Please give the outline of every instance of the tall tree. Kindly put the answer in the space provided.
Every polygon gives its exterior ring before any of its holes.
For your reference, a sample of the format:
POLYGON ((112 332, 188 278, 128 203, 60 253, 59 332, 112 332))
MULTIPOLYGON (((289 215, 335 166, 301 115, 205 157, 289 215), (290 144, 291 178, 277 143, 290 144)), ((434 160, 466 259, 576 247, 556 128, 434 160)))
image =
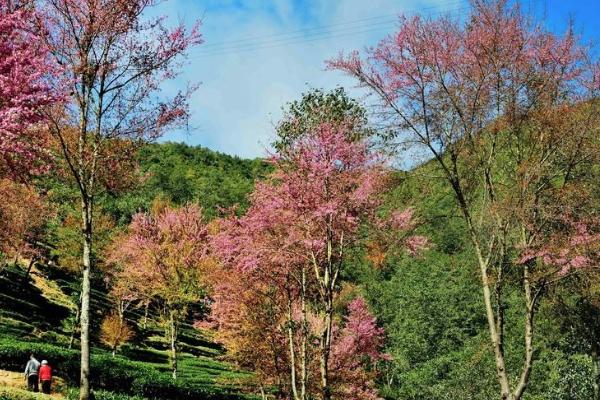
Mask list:
POLYGON ((276 128, 277 139, 273 144, 276 150, 281 153, 324 123, 328 123, 335 126, 345 125, 347 133, 354 139, 364 139, 374 134, 374 130, 369 128, 366 109, 358 102, 349 96, 342 86, 330 91, 325 91, 321 89, 312 89, 302 95, 301 99, 290 102, 283 110, 284 115, 276 128))
POLYGON ((48 33, 46 41, 57 62, 62 66, 69 86, 70 101, 64 109, 52 114, 51 132, 58 142, 62 157, 80 193, 82 246, 81 347, 81 399, 88 399, 90 391, 89 346, 91 254, 94 234, 94 206, 96 197, 104 188, 102 176, 111 176, 113 181, 118 181, 119 166, 125 165, 138 143, 159 137, 166 128, 182 123, 187 118, 187 100, 192 90, 181 92, 169 100, 159 100, 161 82, 176 77, 181 63, 180 58, 190 47, 201 43, 197 25, 189 30, 182 24, 170 29, 166 27, 164 18, 147 19, 142 14, 160 2, 153 0, 47 0, 42 2, 44 17, 42 21, 48 33))
POLYGON ((251 197, 251 206, 245 216, 222 222, 223 232, 215 237, 215 247, 225 263, 237 269, 262 283, 256 290, 274 309, 283 309, 285 317, 284 325, 291 397, 303 400, 308 396, 308 375, 310 367, 310 347, 316 334, 318 345, 316 355, 319 379, 318 392, 323 399, 331 399, 333 386, 330 380, 331 350, 335 337, 335 313, 334 302, 341 287, 340 276, 350 257, 350 250, 362 239, 359 227, 374 217, 379 204, 380 195, 385 186, 386 172, 377 156, 371 152, 365 142, 354 138, 347 125, 324 122, 305 133, 272 159, 276 169, 267 181, 259 183, 251 197), (314 332, 308 329, 310 314, 321 320, 314 332))
MULTIPOLYGON (((528 384, 534 360, 534 320, 539 300, 548 284, 561 276, 556 258, 524 255, 535 253, 534 249, 547 246, 557 229, 577 233, 564 222, 557 224, 557 215, 576 215, 577 203, 569 193, 584 193, 590 190, 584 179, 598 160, 598 102, 593 100, 599 88, 599 77, 586 48, 579 46, 572 30, 560 37, 530 23, 531 19, 522 13, 518 5, 502 0, 494 1, 476 0, 471 16, 465 22, 449 17, 426 19, 421 17, 401 18, 399 31, 383 40, 363 58, 356 52, 329 62, 330 67, 347 72, 378 96, 387 121, 400 137, 421 145, 431 154, 453 192, 456 204, 466 225, 479 271, 491 344, 495 358, 500 397, 506 400, 521 399, 528 384), (523 361, 520 370, 514 373, 507 369, 504 341, 506 303, 502 290, 514 269, 520 276, 524 308, 523 361)), ((585 267, 580 258, 566 261, 573 267, 585 267)))
POLYGON ((334 299, 338 289, 340 273, 345 263, 348 251, 358 238, 359 224, 372 216, 378 204, 377 198, 382 188, 383 173, 374 155, 370 154, 364 142, 350 140, 344 126, 325 123, 316 128, 310 135, 298 141, 276 161, 280 172, 273 177, 282 183, 258 194, 265 196, 261 202, 266 207, 274 207, 277 212, 287 215, 290 220, 299 222, 288 231, 288 237, 300 244, 306 265, 310 269, 318 288, 319 296, 318 309, 323 315, 323 325, 319 334, 321 390, 322 400, 331 399, 330 366, 330 357, 333 338, 334 299))

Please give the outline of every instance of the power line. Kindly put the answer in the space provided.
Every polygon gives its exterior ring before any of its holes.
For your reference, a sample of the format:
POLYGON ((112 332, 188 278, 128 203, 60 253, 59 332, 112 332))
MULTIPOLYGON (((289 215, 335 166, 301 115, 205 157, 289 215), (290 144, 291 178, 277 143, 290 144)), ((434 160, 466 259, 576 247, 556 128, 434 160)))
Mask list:
POLYGON ((206 53, 211 53, 226 50, 234 50, 238 48, 243 48, 247 46, 253 46, 267 44, 284 43, 299 39, 307 39, 320 36, 346 32, 351 32, 358 29, 370 28, 374 26, 380 26, 393 24, 398 21, 395 19, 391 19, 379 22, 375 24, 365 24, 332 30, 329 29, 320 31, 299 34, 287 37, 283 37, 265 41, 259 41, 255 43, 250 42, 241 44, 223 45, 216 48, 209 49, 206 53))
MULTIPOLYGON (((379 19, 375 24, 390 23, 397 22, 397 15, 391 20, 392 14, 385 16, 381 16, 368 18, 341 23, 328 25, 312 28, 298 30, 276 34, 259 36, 252 38, 241 39, 232 41, 227 41, 205 45, 199 49, 199 52, 208 47, 210 52, 221 50, 225 50, 232 47, 244 47, 250 45, 254 46, 257 45, 270 44, 274 42, 284 41, 304 38, 308 35, 310 36, 336 33, 342 31, 352 30, 356 28, 360 28, 371 27, 373 24, 372 20, 379 19), (331 29, 333 26, 356 25, 342 28, 331 29), (268 39, 252 43, 254 40, 262 37, 268 39), (387 18, 387 20, 380 21, 383 18, 387 18), (300 37, 297 33, 301 33, 300 37), (372 22, 365 24, 368 21, 372 22)), ((427 9, 434 9, 434 6, 412 11, 421 11, 427 9)), ((458 3, 447 3, 450 4, 460 4, 458 3)), ((409 12, 405 12, 407 15, 409 12)))
MULTIPOLYGON (((399 14, 397 13, 393 13, 391 14, 386 14, 370 17, 324 25, 311 28, 305 28, 284 32, 256 36, 230 41, 225 41, 210 43, 203 45, 204 48, 218 47, 224 45, 228 45, 243 42, 253 41, 263 39, 269 39, 300 33, 306 33, 317 30, 317 31, 339 26, 352 25, 369 21, 392 18, 395 22, 399 14)), ((431 9, 437 9, 441 7, 439 6, 422 7, 424 8, 409 10, 404 13, 413 13, 417 11, 421 11, 431 9)), ((464 2, 460 0, 455 0, 443 5, 447 7, 459 5, 464 2)))
POLYGON ((329 29, 333 27, 350 25, 361 24, 365 22, 386 19, 395 18, 396 14, 390 14, 388 15, 383 15, 339 23, 328 25, 324 25, 311 28, 306 28, 284 32, 255 36, 229 41, 223 41, 204 44, 204 48, 218 47, 226 45, 249 42, 260 40, 269 39, 288 36, 289 35, 309 33, 313 31, 319 31, 329 29))
MULTIPOLYGON (((213 43, 211 48, 204 52, 202 48, 190 58, 194 59, 227 54, 234 52, 243 52, 259 50, 288 45, 292 45, 305 43, 332 38, 371 32, 391 27, 389 26, 396 22, 398 18, 390 19, 390 14, 317 27, 308 29, 297 30, 271 35, 265 35, 231 41, 213 43), (365 24, 366 21, 378 21, 374 23, 365 24), (330 29, 335 26, 345 26, 341 28, 330 29), (386 21, 382 18, 388 18, 386 21), (255 40, 260 38, 264 40, 255 40)), ((460 16, 467 8, 463 7, 449 10, 441 10, 427 15, 447 13, 458 13, 460 16)), ((411 11, 412 13, 428 9, 439 9, 439 6, 423 8, 411 11)), ((453 2, 448 4, 462 4, 462 2, 453 2)), ((409 15, 410 10, 403 15, 409 15)))
POLYGON ((245 47, 229 49, 202 54, 191 58, 195 59, 241 52, 246 52, 274 48, 283 46, 308 43, 333 38, 342 37, 371 32, 380 31, 388 26, 379 26, 379 27, 367 29, 357 30, 350 32, 338 34, 333 34, 308 38, 303 38, 285 42, 269 44, 270 43, 261 44, 245 47))

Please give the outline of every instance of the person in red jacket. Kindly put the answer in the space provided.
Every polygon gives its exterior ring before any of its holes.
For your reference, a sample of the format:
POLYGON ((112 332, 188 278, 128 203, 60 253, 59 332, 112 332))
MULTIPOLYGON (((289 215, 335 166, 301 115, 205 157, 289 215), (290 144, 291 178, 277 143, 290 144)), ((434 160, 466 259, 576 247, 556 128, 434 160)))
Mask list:
POLYGON ((50 394, 51 390, 52 373, 52 369, 48 364, 48 360, 43 360, 40 367, 39 372, 39 378, 42 388, 42 392, 46 394, 50 394))

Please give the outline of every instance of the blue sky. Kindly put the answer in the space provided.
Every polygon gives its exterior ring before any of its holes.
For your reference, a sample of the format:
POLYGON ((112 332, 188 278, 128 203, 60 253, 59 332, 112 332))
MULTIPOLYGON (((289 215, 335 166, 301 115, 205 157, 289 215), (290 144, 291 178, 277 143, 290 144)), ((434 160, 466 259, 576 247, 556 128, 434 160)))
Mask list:
MULTIPOLYGON (((164 87, 167 92, 190 81, 202 83, 191 102, 192 116, 190 132, 170 132, 163 140, 180 141, 243 157, 263 156, 273 137, 274 125, 281 115, 281 108, 286 102, 299 98, 302 92, 310 88, 331 88, 341 85, 347 87, 353 96, 361 99, 365 94, 353 88, 354 82, 340 73, 324 70, 324 61, 344 50, 360 49, 377 43, 379 39, 394 30, 397 14, 430 14, 449 13, 464 15, 468 6, 468 0, 170 0, 160 5, 155 11, 176 21, 180 19, 190 23, 201 18, 205 44, 191 51, 183 76, 164 87)), ((563 32, 571 16, 575 20, 576 28, 587 41, 598 41, 600 37, 600 0, 522 0, 523 7, 529 9, 553 31, 563 32)))

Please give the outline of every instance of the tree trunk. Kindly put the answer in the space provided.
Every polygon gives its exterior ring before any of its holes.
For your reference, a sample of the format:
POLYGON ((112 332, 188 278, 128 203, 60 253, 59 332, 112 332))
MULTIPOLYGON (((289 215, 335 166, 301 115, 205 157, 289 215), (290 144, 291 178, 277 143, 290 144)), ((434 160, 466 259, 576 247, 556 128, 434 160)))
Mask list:
POLYGON ((178 367, 177 350, 177 334, 178 336, 177 328, 177 324, 174 312, 170 312, 170 334, 171 356, 172 377, 175 381, 177 378, 178 367))
MULTIPOLYGON (((317 272, 317 278, 320 282, 322 299, 324 304, 325 318, 324 322, 325 326, 322 333, 320 341, 320 362, 321 384, 321 394, 322 400, 331 400, 331 390, 329 380, 329 361, 332 337, 333 319, 333 304, 336 279, 339 271, 334 265, 334 238, 332 216, 327 217, 327 257, 325 267, 323 272, 323 276, 319 279, 319 275, 317 272)), ((343 233, 339 240, 339 257, 338 261, 340 266, 343 259, 343 233)), ((326 185, 326 193, 328 190, 328 182, 326 185)), ((315 262, 316 271, 318 267, 315 262)))
POLYGON ((525 358, 519 382, 513 394, 513 400, 520 400, 528 384, 533 364, 533 341, 535 304, 535 299, 532 293, 532 286, 530 274, 530 266, 526 263, 523 267, 523 281, 525 296, 526 313, 525 316, 525 331, 524 335, 525 347, 525 358))
POLYGON ((288 341, 290 357, 290 383, 292 395, 294 400, 299 400, 296 378, 296 365, 293 327, 292 304, 291 295, 288 290, 287 318, 288 317, 287 325, 288 337, 288 341))
POLYGON ((2 254, 0 254, 0 272, 2 272, 4 270, 8 263, 6 257, 2 254))
POLYGON ((36 257, 32 257, 28 265, 28 267, 25 273, 24 279, 23 279, 22 283, 22 287, 24 287, 27 285, 28 281, 31 271, 37 260, 36 257))
POLYGON ((326 302, 325 317, 325 327, 320 341, 321 347, 320 367, 321 377, 321 386, 322 400, 331 400, 331 392, 329 382, 329 362, 331 343, 332 324, 333 322, 333 292, 328 291, 326 302))
POLYGON ((267 400, 267 397, 264 391, 264 389, 261 384, 260 388, 261 398, 261 400, 267 400))
POLYGON ((91 285, 90 281, 91 275, 92 226, 92 213, 91 200, 89 197, 83 201, 82 209, 83 227, 83 258, 82 281, 80 325, 81 339, 80 338, 81 352, 80 395, 80 400, 88 400, 90 395, 90 348, 89 335, 90 313, 90 301, 91 285))
POLYGON ((593 386, 594 400, 600 400, 600 343, 594 342, 592 346, 592 351, 593 373, 593 380, 592 382, 593 386))
MULTIPOLYGON (((503 319, 497 319, 493 308, 488 269, 489 265, 489 256, 486 260, 482 251, 482 246, 477 236, 465 198, 458 183, 451 181, 453 188, 470 236, 471 242, 474 247, 480 273, 484 303, 490 338, 493 346, 498 382, 500 386, 501 400, 514 400, 512 394, 507 371, 506 371, 502 333, 503 327, 499 325, 503 323, 503 319)), ((502 308, 501 299, 497 299, 498 306, 502 308)))
POLYGON ((144 309, 144 315, 142 327, 145 329, 147 328, 148 317, 149 307, 149 303, 147 302, 145 302, 144 309))
POLYGON ((78 325, 80 319, 81 305, 81 292, 78 297, 76 312, 71 331, 71 332, 68 349, 72 349, 74 343, 75 337, 77 330, 77 323, 78 325))
POLYGON ((308 331, 308 327, 306 303, 306 266, 303 266, 302 271, 301 303, 302 320, 301 335, 301 387, 300 400, 306 400, 306 389, 308 376, 307 375, 307 353, 308 331))

